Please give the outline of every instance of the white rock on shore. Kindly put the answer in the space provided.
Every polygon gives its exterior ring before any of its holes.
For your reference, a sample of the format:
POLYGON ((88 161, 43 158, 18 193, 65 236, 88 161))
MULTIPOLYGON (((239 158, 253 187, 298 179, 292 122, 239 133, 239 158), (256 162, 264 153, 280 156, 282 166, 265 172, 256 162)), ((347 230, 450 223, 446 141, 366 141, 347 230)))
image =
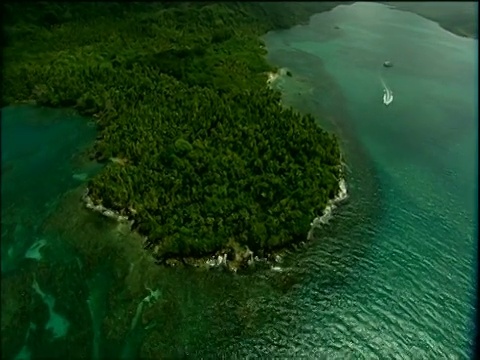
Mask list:
MULTIPOLYGON (((257 256, 247 247, 244 251, 235 254, 235 260, 227 261, 227 254, 223 251, 218 253, 217 257, 213 257, 207 260, 203 260, 205 265, 210 268, 222 266, 233 272, 237 272, 238 266, 245 262, 250 266, 255 262, 270 262, 266 259, 261 259, 257 256)), ((313 237, 313 230, 318 227, 328 222, 331 216, 332 211, 336 206, 340 202, 348 197, 347 187, 345 181, 342 177, 339 182, 339 190, 337 195, 334 199, 330 200, 321 216, 314 219, 311 224, 311 228, 307 236, 307 240, 311 240, 313 237)), ((114 210, 108 209, 102 205, 95 205, 90 197, 88 195, 89 191, 87 188, 84 194, 83 193, 82 199, 85 203, 86 207, 107 217, 122 223, 129 221, 129 218, 120 214, 114 210)), ((282 259, 278 254, 272 259, 274 263, 281 263, 282 259)), ((272 271, 283 271, 280 267, 276 266, 272 266, 272 271)), ((200 259, 196 266, 200 265, 202 260, 200 259)), ((133 225, 133 219, 130 224, 133 225)), ((133 213, 132 209, 128 209, 133 213)))
POLYGON ((115 211, 110 209, 108 209, 102 205, 95 205, 92 200, 88 195, 88 190, 87 188, 84 194, 83 193, 82 200, 84 201, 87 208, 99 213, 106 217, 110 218, 119 222, 128 222, 129 218, 126 216, 122 215, 115 211))
POLYGON ((267 85, 271 85, 279 76, 281 74, 277 73, 269 72, 268 74, 267 85))
POLYGON ((315 218, 310 225, 312 226, 308 234, 307 239, 310 240, 313 238, 313 230, 319 227, 324 224, 326 224, 331 217, 332 211, 336 208, 338 203, 344 200, 348 197, 346 182, 342 177, 339 182, 339 190, 336 197, 329 201, 323 212, 322 216, 315 218))

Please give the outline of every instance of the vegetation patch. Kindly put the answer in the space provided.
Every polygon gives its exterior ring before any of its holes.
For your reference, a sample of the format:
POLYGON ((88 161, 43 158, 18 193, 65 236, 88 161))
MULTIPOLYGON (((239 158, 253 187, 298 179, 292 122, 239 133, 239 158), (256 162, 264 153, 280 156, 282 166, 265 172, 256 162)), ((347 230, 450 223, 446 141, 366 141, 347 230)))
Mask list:
POLYGON ((252 3, 131 4, 127 6, 113 3, 43 4, 11 5, 7 7, 6 40, 2 104, 32 100, 43 106, 73 107, 83 114, 95 116, 100 133, 91 154, 99 161, 110 160, 101 173, 88 183, 89 196, 94 203, 134 220, 134 228, 148 237, 148 245, 159 259, 174 257, 205 256, 227 248, 247 247, 253 251, 268 250, 305 239, 313 218, 322 214, 326 204, 339 192, 340 154, 337 139, 317 126, 312 116, 299 114, 280 105, 280 94, 266 86, 268 73, 276 70, 265 61, 265 49, 258 36, 270 29, 289 26, 306 19, 311 13, 333 5, 300 5, 252 3))

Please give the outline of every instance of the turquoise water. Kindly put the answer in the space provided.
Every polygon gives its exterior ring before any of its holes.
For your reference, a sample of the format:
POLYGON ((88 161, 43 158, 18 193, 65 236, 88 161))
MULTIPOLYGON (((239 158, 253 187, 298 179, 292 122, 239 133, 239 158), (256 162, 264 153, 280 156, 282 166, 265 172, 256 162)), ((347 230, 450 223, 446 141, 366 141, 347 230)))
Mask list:
MULTIPOLYGON (((366 192, 352 209, 357 212, 374 205, 381 215, 377 217, 369 235, 370 247, 355 271, 356 281, 342 292, 342 305, 332 311, 327 318, 313 317, 306 323, 323 328, 331 328, 328 335, 320 332, 312 336, 327 353, 336 349, 359 351, 367 357, 414 356, 421 358, 467 357, 472 340, 475 281, 474 277, 476 248, 475 225, 477 128, 476 113, 478 86, 476 82, 477 42, 448 33, 437 25, 418 16, 393 10, 378 4, 359 3, 349 6, 339 6, 330 12, 314 16, 309 25, 266 35, 271 61, 292 71, 297 77, 280 79, 278 85, 292 94, 289 101, 310 111, 323 107, 332 116, 322 122, 344 134, 346 152, 352 157, 352 173, 363 164, 352 155, 361 150, 373 164, 371 174, 375 179, 381 203, 371 203, 366 192), (394 93, 394 102, 387 108, 382 102, 382 79, 394 93), (329 77, 330 86, 338 86, 338 95, 322 100, 325 77, 329 77), (295 94, 299 84, 314 90, 308 101, 295 94), (385 60, 393 61, 394 67, 385 69, 382 65, 385 60)), ((356 241, 353 231, 345 238, 346 242, 356 241)), ((354 180, 351 191, 356 192, 354 180)))
POLYGON ((476 62, 477 42, 450 34, 433 22, 377 4, 358 3, 312 17, 310 24, 265 35, 271 63, 290 69, 294 77, 282 77, 274 84, 284 92, 284 102, 314 114, 322 125, 340 136, 349 167, 347 176, 349 197, 335 212, 328 225, 318 231, 318 239, 300 250, 287 252, 279 271, 262 271, 233 275, 217 270, 201 272, 190 269, 163 268, 156 266, 143 249, 141 237, 129 233, 127 228, 86 211, 79 202, 86 180, 100 168, 80 155, 95 139, 95 130, 86 120, 64 110, 38 109, 26 106, 2 108, 2 359, 63 358, 249 358, 379 358, 466 359, 470 355, 473 336, 476 253, 475 220, 476 181, 477 105, 476 62), (381 77, 394 93, 394 101, 389 107, 383 106, 381 77), (392 60, 394 68, 382 68, 384 60, 392 60))
MULTIPOLYGON (((28 106, 14 106, 2 109, 2 185, 1 189, 2 225, 1 257, 2 271, 2 357, 13 358, 13 353, 17 353, 16 359, 25 359, 30 357, 33 347, 39 350, 50 342, 55 346, 66 337, 76 316, 66 316, 77 310, 68 307, 74 304, 73 300, 59 304, 61 296, 63 283, 55 283, 63 264, 67 264, 72 261, 74 251, 53 234, 43 231, 44 223, 62 201, 62 195, 67 191, 77 187, 89 176, 98 170, 99 166, 83 160, 82 156, 95 138, 95 130, 86 120, 66 110, 53 110, 28 106)), ((73 275, 68 281, 75 283, 73 275)))

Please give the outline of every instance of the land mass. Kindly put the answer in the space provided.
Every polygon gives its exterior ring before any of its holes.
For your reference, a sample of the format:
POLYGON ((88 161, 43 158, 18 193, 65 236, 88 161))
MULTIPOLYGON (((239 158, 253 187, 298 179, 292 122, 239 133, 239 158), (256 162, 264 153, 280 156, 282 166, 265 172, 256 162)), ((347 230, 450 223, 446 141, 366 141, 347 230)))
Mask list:
POLYGON ((5 6, 5 39, 2 105, 27 101, 46 106, 75 108, 81 113, 95 118, 100 133, 92 150, 92 157, 106 164, 103 170, 88 183, 88 193, 84 198, 89 207, 107 215, 132 222, 132 229, 146 236, 146 245, 160 262, 173 258, 200 257, 222 253, 230 260, 240 260, 306 239, 313 219, 321 216, 327 206, 341 190, 339 185, 342 179, 341 155, 337 138, 319 127, 312 116, 300 114, 280 104, 280 94, 267 86, 268 77, 277 70, 266 62, 264 45, 258 37, 271 29, 287 28, 307 20, 312 14, 331 9, 340 3, 192 3, 89 3, 61 4, 39 2, 35 4, 11 4, 5 6))
POLYGON ((398 9, 411 12, 438 23, 444 29, 460 36, 478 39, 478 2, 381 2, 384 4, 392 6, 398 9))

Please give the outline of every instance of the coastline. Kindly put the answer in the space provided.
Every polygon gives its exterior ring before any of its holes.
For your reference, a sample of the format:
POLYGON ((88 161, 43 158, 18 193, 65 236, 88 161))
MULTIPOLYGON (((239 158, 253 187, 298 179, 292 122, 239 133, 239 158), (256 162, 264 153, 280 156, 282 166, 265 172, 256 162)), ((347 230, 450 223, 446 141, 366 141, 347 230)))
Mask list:
MULTIPOLYGON (((170 267, 182 265, 191 267, 207 269, 218 268, 223 268, 235 273, 240 269, 248 268, 255 264, 262 264, 274 271, 282 271, 278 264, 282 262, 282 257, 286 250, 292 247, 305 245, 306 241, 315 241, 315 230, 327 224, 331 217, 334 209, 336 209, 341 202, 348 198, 347 185, 344 174, 344 169, 346 165, 342 162, 340 166, 339 189, 335 197, 329 201, 323 211, 322 215, 315 218, 311 222, 309 231, 305 235, 305 240, 298 243, 290 243, 280 248, 269 251, 264 251, 263 254, 256 254, 248 248, 248 246, 243 247, 235 242, 229 243, 231 248, 216 251, 213 255, 197 257, 170 257, 158 262, 170 267)), ((137 212, 133 209, 129 209, 121 212, 109 209, 100 204, 95 204, 89 195, 89 190, 87 186, 82 196, 82 200, 86 208, 118 223, 128 224, 129 231, 132 231, 132 227, 135 222, 133 218, 137 212), (130 217, 121 213, 130 213, 130 217)), ((275 72, 268 72, 266 84, 268 87, 272 87, 273 83, 282 76, 286 75, 287 70, 282 68, 275 72)), ((144 245, 147 243, 148 237, 140 234, 144 240, 144 245)), ((154 259, 157 246, 154 246, 152 253, 154 259)), ((114 162, 116 159, 109 159, 114 162)))
MULTIPOLYGON (((240 269, 248 268, 255 264, 263 264, 270 267, 272 271, 282 271, 276 264, 282 263, 282 256, 286 250, 292 247, 301 246, 305 245, 307 241, 315 241, 315 230, 326 225, 331 218, 333 210, 337 208, 341 202, 348 198, 348 193, 345 179, 342 177, 339 181, 339 191, 334 199, 331 199, 325 208, 322 215, 313 219, 308 232, 305 236, 305 240, 297 244, 293 243, 275 250, 264 252, 263 256, 253 252, 248 247, 242 248, 237 244, 233 244, 234 249, 233 254, 231 249, 221 249, 211 256, 193 257, 172 257, 166 259, 160 263, 170 267, 182 265, 198 268, 208 269, 221 267, 235 273, 240 269)), ((87 187, 82 196, 82 200, 86 208, 118 223, 127 224, 130 232, 135 221, 127 216, 120 214, 120 212, 106 208, 102 205, 95 205, 93 201, 88 195, 89 191, 87 187)), ((145 244, 147 241, 148 237, 142 235, 145 244)))
MULTIPOLYGON (((148 234, 144 246, 160 262, 175 265, 175 259, 167 259, 171 257, 189 256, 193 254, 214 254, 215 260, 210 257, 203 262, 209 265, 224 265, 235 270, 245 264, 254 263, 255 257, 249 247, 255 250, 258 259, 272 256, 264 254, 264 248, 273 249, 288 247, 294 242, 298 243, 308 231, 311 214, 319 214, 335 195, 338 189, 339 171, 330 165, 325 167, 318 162, 321 156, 313 155, 309 157, 304 151, 300 138, 308 142, 312 148, 322 147, 323 143, 329 150, 325 156, 329 158, 329 164, 339 165, 341 158, 340 149, 335 139, 331 139, 323 132, 318 131, 317 135, 320 140, 316 142, 308 138, 306 128, 315 133, 313 118, 297 113, 291 108, 287 111, 282 111, 280 90, 271 98, 268 91, 259 93, 259 97, 252 108, 248 107, 250 112, 248 119, 253 119, 257 116, 263 116, 258 120, 267 119, 269 123, 262 124, 267 133, 274 127, 276 119, 294 119, 289 122, 293 134, 300 134, 300 137, 293 138, 293 145, 303 156, 298 162, 304 167, 325 170, 326 178, 312 175, 304 178, 305 182, 298 183, 297 174, 289 174, 288 186, 279 193, 278 198, 273 199, 275 186, 268 183, 272 192, 267 194, 260 192, 256 196, 262 201, 262 197, 267 198, 264 202, 270 204, 265 208, 266 218, 252 222, 247 219, 251 214, 256 214, 256 201, 252 195, 241 196, 227 204, 231 209, 235 209, 235 215, 231 218, 227 229, 223 232, 222 223, 225 217, 219 205, 212 201, 213 214, 220 220, 216 221, 210 214, 193 214, 202 225, 206 221, 204 228, 197 227, 197 236, 202 237, 203 241, 190 244, 176 243, 182 234, 178 233, 178 225, 175 221, 175 201, 152 189, 167 187, 171 178, 161 175, 153 177, 152 184, 143 184, 145 188, 153 190, 147 195, 150 199, 157 199, 159 203, 171 205, 168 209, 158 208, 154 200, 149 205, 148 209, 137 214, 129 208, 130 201, 121 201, 111 206, 119 211, 107 208, 102 204, 108 204, 110 190, 116 191, 107 175, 104 179, 99 176, 92 179, 82 197, 86 208, 119 223, 128 224, 129 229, 135 229, 138 234, 148 234), (283 210, 280 201, 281 197, 288 199, 294 189, 306 196, 296 198, 283 210), (156 220, 145 219, 145 213, 171 220, 161 229, 156 220), (261 115, 265 104, 272 104, 272 110, 276 113, 275 117, 268 118, 261 115), (302 183, 306 183, 304 190, 323 189, 328 191, 314 193, 306 198, 308 192, 302 191, 302 183), (279 215, 289 216, 289 220, 279 222, 279 215), (305 122, 301 126, 297 116, 305 116, 300 120, 305 122), (159 228, 155 236, 151 231, 155 227, 159 228), (264 228, 268 223, 270 227, 268 234, 264 228), (239 212, 242 207, 244 212, 239 212)), ((134 128, 138 132, 128 142, 126 134, 132 130, 129 121, 125 121, 126 117, 117 123, 116 114, 122 106, 125 95, 119 95, 119 89, 104 94, 99 91, 90 93, 84 76, 93 74, 105 76, 101 82, 100 87, 107 87, 107 79, 111 79, 114 66, 123 69, 118 78, 129 84, 130 88, 136 89, 137 79, 132 82, 131 69, 132 62, 138 61, 142 64, 147 65, 157 60, 145 55, 140 58, 111 59, 101 66, 72 73, 70 64, 66 61, 74 61, 72 57, 65 58, 58 70, 46 70, 46 78, 50 79, 40 92, 35 90, 44 79, 38 74, 43 74, 43 69, 34 69, 40 65, 22 64, 19 68, 13 67, 9 83, 13 98, 31 99, 41 106, 74 108, 79 114, 94 117, 101 133, 92 147, 90 159, 102 164, 107 160, 120 164, 123 158, 127 159, 134 158, 138 160, 149 151, 148 146, 144 146, 145 142, 138 143, 138 135, 146 134, 145 130, 149 125, 147 120, 141 120, 134 128), (19 81, 15 81, 19 69, 25 70, 30 76, 24 85, 16 87, 19 81)), ((187 55, 193 59, 197 54, 197 50, 166 50, 157 54, 167 55, 166 70, 159 75, 155 85, 151 84, 150 76, 140 77, 139 86, 159 91, 166 100, 173 93, 183 94, 187 88, 192 93, 196 91, 195 85, 205 85, 207 89, 218 86, 223 92, 236 91, 239 86, 247 90, 263 90, 265 86, 270 87, 285 71, 268 64, 263 57, 265 51, 254 51, 258 42, 245 41, 229 43, 228 26, 225 33, 212 32, 208 25, 211 19, 205 19, 204 31, 197 37, 210 41, 210 49, 220 47, 229 50, 232 44, 239 48, 240 64, 226 56, 216 56, 228 63, 237 70, 249 70, 249 75, 243 72, 232 79, 231 83, 224 80, 228 77, 221 72, 210 79, 197 78, 175 73, 178 64, 172 61, 168 62, 169 57, 182 58, 187 55), (251 46, 254 54, 243 59, 241 49, 247 49, 251 46), (253 80, 251 84, 244 81, 249 77, 253 80), (171 92, 161 90, 172 86, 171 92), (168 70, 175 71, 171 75, 168 70)), ((147 161, 141 166, 135 166, 139 173, 122 174, 119 167, 112 167, 112 171, 123 180, 137 181, 142 184, 147 178, 141 176, 147 174, 156 164, 147 161), (136 179, 132 179, 132 174, 136 174, 136 179)), ((139 93, 137 97, 146 103, 137 113, 128 107, 123 113, 137 116, 141 119, 149 119, 151 108, 155 108, 158 100, 139 93)), ((272 166, 268 165, 267 172, 272 173, 273 177, 283 171, 289 171, 296 162, 294 155, 284 161, 288 165, 274 171, 275 167, 279 167, 283 160, 277 161, 273 154, 262 160, 266 163, 271 161, 272 166)), ((271 145, 264 137, 260 138, 259 147, 274 148, 277 153, 283 151, 279 143, 273 140, 283 138, 283 133, 275 133, 270 139, 271 145)), ((227 97, 227 104, 222 97, 214 96, 217 110, 224 107, 227 114, 235 101, 227 97)), ((166 138, 177 136, 177 127, 167 121, 166 126, 166 138)), ((188 144, 177 143, 171 145, 176 152, 190 151, 188 144)), ((260 37, 262 32, 275 25, 270 25, 256 29, 250 40, 260 37)), ((201 52, 197 65, 213 65, 209 63, 210 59, 201 52)), ((252 132, 257 129, 256 124, 250 124, 252 128, 244 136, 256 142, 252 132)), ((247 91, 238 101, 243 101, 245 107, 252 100, 247 91)), ((224 12, 228 12, 228 7, 213 7, 206 10, 213 10, 220 15, 224 12)), ((163 115, 169 119, 174 119, 179 113, 167 107, 166 111, 171 116, 163 115)), ((181 258, 182 263, 198 265, 198 260, 189 258, 181 258)), ((204 108, 199 116, 206 118, 205 125, 211 122, 208 112, 204 108)), ((189 204, 189 194, 186 192, 175 198, 184 199, 183 204, 189 204)), ((190 100, 192 96, 185 96, 184 102, 196 110, 194 102, 190 100)), ((176 162, 172 166, 181 174, 184 163, 176 162)), ((213 96, 208 91, 199 93, 200 97, 208 100, 213 96)), ((221 170, 221 161, 229 158, 226 154, 214 165, 221 170)), ((264 172, 262 161, 251 166, 264 172)), ((139 192, 134 193, 132 186, 126 196, 136 197, 139 192)), ((118 87, 116 80, 110 80, 110 89, 118 87)), ((160 140, 154 149, 159 150, 165 148, 160 140)), ((244 190, 241 186, 233 187, 237 194, 244 190)), ((135 204, 148 202, 147 198, 140 198, 135 204)), ((207 195, 206 199, 212 194, 210 189, 204 191, 207 195)), ((61 42, 62 38, 60 33, 55 39, 61 42)), ((147 38, 144 45, 151 46, 147 38)), ((223 69, 227 74, 233 69, 223 69)), ((45 55, 39 58, 44 60, 49 57, 45 55)), ((323 154, 322 149, 317 149, 319 154, 323 154)), ((260 189, 250 185, 250 189, 260 189)), ((157 115, 156 121, 162 121, 157 115)), ((193 12, 184 13, 192 16, 193 12)), ((155 154, 163 158, 163 154, 155 154)), ((218 180, 211 178, 210 182, 218 180)), ((136 103, 134 98, 131 105, 136 103)), ((197 165, 202 168, 200 161, 197 165)), ((135 71, 140 72, 138 66, 135 71)), ((48 38, 46 42, 53 41, 48 38)), ((178 205, 182 206, 180 199, 178 205)), ((185 42, 190 38, 185 37, 185 42)), ((116 52, 110 49, 112 54, 116 52)), ((241 143, 237 147, 242 148, 241 143)), ((185 228, 186 233, 190 229, 185 228)), ((215 133, 218 138, 221 136, 215 133)), ((124 28, 117 24, 119 28, 124 28)), ((219 191, 218 196, 222 195, 219 191)))

